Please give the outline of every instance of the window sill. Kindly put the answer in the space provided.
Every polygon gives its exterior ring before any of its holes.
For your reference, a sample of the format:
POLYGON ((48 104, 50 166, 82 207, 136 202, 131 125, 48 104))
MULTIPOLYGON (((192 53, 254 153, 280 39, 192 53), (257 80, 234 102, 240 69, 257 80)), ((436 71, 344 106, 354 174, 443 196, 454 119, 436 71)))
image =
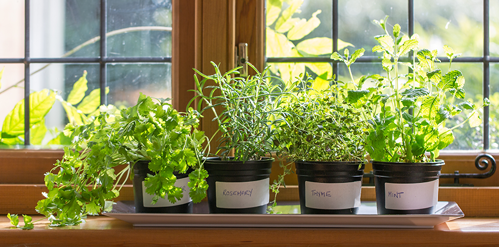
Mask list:
MULTIPOLYGON (((499 212, 497 209, 497 203, 499 200, 499 187, 440 187, 439 192, 439 201, 453 201, 457 203, 466 216, 479 217, 499 217, 499 212)), ((35 207, 38 200, 43 199, 42 193, 47 191, 46 187, 42 184, 35 185, 29 184, 0 184, 0 215, 6 215, 7 213, 22 214, 36 214, 35 207)), ((278 197, 278 201, 299 201, 298 190, 298 185, 290 185, 285 188, 281 188, 278 197)), ((134 199, 133 194, 133 185, 125 185, 121 191, 120 196, 113 201, 129 201, 134 199)), ((376 201, 375 190, 373 186, 362 187, 361 198, 362 201, 376 201)), ((271 201, 273 196, 271 192, 271 201)))
MULTIPOLYGON (((46 220, 36 223, 34 230, 24 231, 17 229, 9 229, 10 225, 6 217, 0 217, 0 241, 2 245, 13 246, 21 245, 26 246, 84 246, 136 246, 151 245, 212 246, 234 246, 238 245, 273 246, 368 246, 471 246, 495 246, 499 241, 499 218, 464 218, 440 224, 431 229, 362 229, 328 228, 323 229, 313 228, 134 228, 132 224, 105 216, 88 217, 86 222, 78 226, 54 228, 49 227, 46 220)), ((40 219, 37 215, 34 220, 40 219)))

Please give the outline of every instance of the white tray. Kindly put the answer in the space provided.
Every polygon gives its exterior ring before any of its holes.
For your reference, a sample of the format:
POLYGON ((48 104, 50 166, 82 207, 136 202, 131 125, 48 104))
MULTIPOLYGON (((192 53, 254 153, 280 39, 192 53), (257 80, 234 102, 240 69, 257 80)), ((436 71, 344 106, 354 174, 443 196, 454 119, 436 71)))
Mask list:
MULTIPOLYGON (((113 211, 104 215, 128 222, 138 227, 287 227, 346 227, 369 228, 432 228, 436 225, 448 221, 459 218, 464 216, 463 212, 455 202, 438 202, 435 213, 431 214, 409 215, 378 215, 376 212, 376 204, 373 202, 362 202, 357 215, 310 214, 299 214, 299 205, 290 205, 278 206, 278 210, 285 213, 272 215, 264 214, 208 214, 204 213, 182 214, 156 214, 134 213, 133 202, 118 202, 114 207, 113 211)), ((203 207, 207 208, 206 203, 194 206, 199 208, 203 207)), ((193 211, 202 212, 204 209, 193 211)))

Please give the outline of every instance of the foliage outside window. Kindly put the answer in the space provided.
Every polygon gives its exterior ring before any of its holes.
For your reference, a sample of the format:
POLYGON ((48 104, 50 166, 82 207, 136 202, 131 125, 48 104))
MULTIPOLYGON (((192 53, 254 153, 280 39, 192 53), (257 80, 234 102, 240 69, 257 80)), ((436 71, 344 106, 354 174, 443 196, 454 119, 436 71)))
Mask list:
MULTIPOLYGON (((499 5, 492 1, 488 7, 483 5, 489 1, 477 0, 440 0, 436 1, 424 0, 413 1, 413 6, 409 6, 409 1, 382 0, 378 1, 343 0, 322 0, 314 1, 292 0, 267 0, 266 25, 266 55, 273 72, 285 81, 296 78, 304 79, 308 73, 318 81, 333 78, 333 71, 337 71, 337 81, 348 81, 350 77, 348 70, 341 64, 327 59, 333 52, 333 24, 338 25, 338 53, 343 54, 343 48, 366 49, 365 59, 353 65, 354 77, 358 78, 366 74, 383 74, 380 64, 381 60, 377 54, 370 49, 376 45, 377 26, 371 20, 382 19, 388 14, 392 23, 401 23, 403 33, 409 33, 409 9, 414 11, 414 26, 412 32, 419 34, 422 47, 438 50, 438 58, 446 58, 446 53, 442 48, 445 43, 463 54, 451 64, 453 68, 461 71, 466 78, 465 89, 467 93, 466 98, 472 99, 474 103, 478 103, 484 98, 483 88, 486 84, 490 89, 489 142, 489 146, 484 145, 484 124, 474 127, 464 124, 455 130, 456 140, 445 150, 468 150, 499 149, 499 136, 498 132, 499 120, 496 112, 499 105, 499 84, 495 83, 499 75, 499 67, 496 63, 499 50, 497 39, 499 32, 499 19, 491 15, 489 31, 490 35, 489 44, 491 57, 489 79, 484 76, 484 63, 482 58, 484 53, 484 8, 493 9, 499 5), (333 2, 338 4, 338 23, 333 23, 334 15, 333 2)), ((448 126, 456 126, 466 119, 456 116, 448 120, 448 126)), ((444 71, 449 68, 449 60, 444 60, 436 66, 444 71)), ((483 120, 483 109, 479 109, 480 114, 483 120)))
MULTIPOLYGON (((141 92, 154 97, 166 98, 171 96, 171 31, 172 22, 171 0, 119 0, 59 1, 28 1, 30 28, 25 30, 22 21, 10 28, 0 27, 1 33, 14 36, 16 30, 29 32, 30 76, 28 81, 24 79, 23 67, 24 51, 23 42, 19 39, 18 46, 10 47, 0 41, 0 71, 4 71, 0 84, 0 99, 10 103, 0 110, 0 147, 21 146, 25 144, 25 113, 24 100, 20 96, 25 94, 24 90, 27 83, 29 84, 30 145, 49 147, 66 144, 70 141, 62 131, 66 124, 80 125, 88 122, 98 114, 98 106, 103 102, 107 102, 109 107, 119 108, 133 105, 141 92), (100 29, 106 26, 106 54, 100 54, 101 37, 100 29), (101 1, 106 3, 106 23, 101 21, 101 1), (99 67, 100 58, 106 59, 104 68, 99 67), (106 90, 106 100, 100 98, 102 89, 106 90), (99 78, 103 69, 105 73, 105 83, 99 78), (35 60, 50 60, 56 63, 42 63, 35 60), (9 48, 20 52, 9 53, 9 48)), ((0 14, 6 14, 10 11, 20 16, 24 16, 24 1, 10 1, 0 0, 0 14)))

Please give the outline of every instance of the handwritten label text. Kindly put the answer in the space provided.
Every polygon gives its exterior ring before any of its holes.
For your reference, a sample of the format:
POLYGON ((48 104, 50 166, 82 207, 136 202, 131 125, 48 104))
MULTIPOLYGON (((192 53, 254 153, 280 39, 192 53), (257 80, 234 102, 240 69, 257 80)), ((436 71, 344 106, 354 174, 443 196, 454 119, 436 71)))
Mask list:
POLYGON ((404 194, 404 192, 390 192, 389 190, 388 195, 388 197, 395 198, 402 198, 402 194, 404 194))
POLYGON ((312 190, 312 196, 323 197, 331 197, 331 191, 322 191, 312 190))
POLYGON ((254 189, 248 190, 243 190, 233 191, 229 191, 225 189, 223 191, 223 195, 226 196, 247 196, 251 197, 253 190, 254 189))

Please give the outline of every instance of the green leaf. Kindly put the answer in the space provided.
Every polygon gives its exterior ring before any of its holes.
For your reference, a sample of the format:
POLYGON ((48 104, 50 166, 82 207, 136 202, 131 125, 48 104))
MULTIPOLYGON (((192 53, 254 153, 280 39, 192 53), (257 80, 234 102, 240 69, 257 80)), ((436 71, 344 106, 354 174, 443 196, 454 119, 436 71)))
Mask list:
POLYGON ((282 6, 282 1, 280 0, 268 0, 267 2, 267 6, 266 11, 267 9, 266 16, 266 26, 268 26, 272 25, 279 16, 282 6))
POLYGON ((313 81, 312 85, 312 89, 313 89, 319 92, 325 90, 329 88, 329 81, 323 79, 319 77, 318 77, 313 81))
POLYGON ((86 118, 82 113, 82 112, 77 109, 73 106, 67 102, 64 102, 66 101, 60 99, 62 105, 66 112, 69 122, 70 123, 74 125, 82 125, 85 123, 86 119, 86 118))
POLYGON ((398 53, 396 54, 400 57, 403 56, 412 50, 416 49, 418 46, 418 41, 414 39, 408 39, 410 40, 406 40, 399 49, 398 53))
POLYGON ((403 92, 401 93, 404 97, 411 98, 415 98, 424 96, 429 95, 429 90, 426 88, 410 88, 412 89, 407 89, 403 92))
POLYGON ((101 210, 100 206, 99 206, 94 202, 96 201, 93 201, 85 205, 86 212, 90 215, 97 215, 99 214, 101 210))
POLYGON ((430 70, 434 68, 434 65, 432 52, 426 49, 424 49, 417 52, 417 56, 419 63, 419 65, 428 70, 430 70))
POLYGON ((324 75, 326 77, 321 79, 326 79, 331 78, 332 74, 333 76, 333 71, 332 67, 330 63, 305 63, 306 68, 307 67, 318 76, 320 76, 324 75))
POLYGON ((438 149, 440 149, 440 150, 445 148, 451 144, 452 144, 454 140, 454 137, 453 132, 446 128, 444 128, 441 131, 440 135, 439 133, 439 140, 438 149))
POLYGON ((86 77, 87 75, 87 71, 83 71, 83 76, 79 78, 79 79, 73 86, 73 88, 68 97, 67 100, 70 104, 75 105, 79 103, 83 98, 88 88, 87 85, 87 81, 86 77))
MULTIPOLYGON (((77 110, 78 110, 85 114, 89 114, 95 111, 100 105, 100 89, 94 89, 89 95, 84 98, 82 102, 78 105, 77 110)), ((110 93, 109 92, 109 87, 106 87, 106 94, 110 93)))
POLYGON ((459 107, 463 109, 469 110, 473 110, 475 107, 473 103, 466 101, 467 102, 462 102, 458 104, 458 108, 459 107))
POLYGON ((31 217, 27 215, 23 215, 24 225, 24 226, 20 228, 23 230, 30 230, 34 228, 34 224, 32 222, 32 217, 31 217))
POLYGON ((353 47, 354 47, 354 45, 348 42, 343 41, 339 39, 338 40, 338 45, 337 43, 338 49, 339 50, 341 50, 345 48, 350 46, 353 47))
POLYGON ((477 111, 473 111, 472 114, 469 119, 469 126, 472 128, 479 126, 482 122, 480 116, 477 111))
POLYGON ((397 38, 399 37, 401 28, 399 24, 395 24, 393 28, 393 35, 396 39, 397 38))
POLYGON ((31 126, 31 128, 30 143, 33 145, 41 145, 44 138, 47 132, 47 127, 46 129, 45 121, 43 121, 31 126))
POLYGON ((14 214, 10 215, 12 214, 8 213, 7 216, 9 218, 10 222, 13 226, 18 227, 19 225, 19 220, 18 215, 14 214))
POLYGON ((306 23, 306 19, 296 18, 291 18, 289 19, 277 29, 275 31, 279 33, 283 33, 283 34, 287 32, 291 29, 296 26, 305 24, 306 23))
POLYGON ((375 38, 383 49, 392 56, 394 53, 394 42, 392 37, 388 35, 379 35, 381 36, 376 36, 375 38))
POLYGON ((266 52, 268 57, 289 57, 293 55, 294 45, 292 42, 287 39, 285 35, 276 32, 271 29, 267 28, 266 35, 266 52))
POLYGON ((359 57, 363 56, 363 55, 365 51, 365 49, 363 48, 356 50, 352 55, 347 64, 349 66, 355 62, 359 57))
POLYGON ((317 38, 313 38, 305 40, 297 44, 296 48, 301 52, 312 55, 319 55, 328 54, 332 53, 332 40, 331 38, 323 37, 319 37, 317 38))
POLYGON ((484 108, 485 106, 489 106, 491 103, 491 102, 488 98, 484 98, 483 100, 483 104, 484 108))
POLYGON ((447 119, 451 116, 450 112, 448 112, 445 108, 441 106, 436 116, 435 121, 436 124, 440 124, 441 123, 447 119))
POLYGON ((340 61, 344 61, 344 59, 337 53, 339 52, 334 52, 331 56, 330 58, 334 60, 340 61))
POLYGON ((319 26, 321 22, 318 17, 316 16, 322 12, 321 10, 317 10, 316 12, 312 14, 312 16, 309 20, 304 23, 296 23, 294 27, 289 31, 287 35, 288 39, 293 40, 297 40, 301 39, 310 33, 314 30, 319 26))
POLYGON ((461 88, 459 84, 464 85, 464 78, 462 74, 459 70, 454 70, 449 72, 443 76, 441 81, 438 85, 438 86, 441 90, 454 89, 458 90, 457 89, 461 88), (462 77, 463 77, 463 78, 458 81, 458 78, 462 77))
POLYGON ((282 12, 281 16, 277 21, 275 25, 275 29, 277 30, 278 29, 286 22, 290 19, 295 12, 297 12, 297 11, 303 3, 303 0, 293 0, 288 8, 282 12))
MULTIPOLYGON (((43 91, 35 92, 30 94, 30 124, 33 125, 43 121, 46 115, 50 110, 55 102, 56 96, 55 92, 44 89, 43 91)), ((17 136, 24 134, 24 99, 16 104, 14 108, 6 117, 3 124, 2 131, 10 135, 17 136)))
POLYGON ((368 90, 349 90, 348 93, 347 101, 350 103, 354 104, 358 102, 359 100, 369 94, 371 92, 368 90))

